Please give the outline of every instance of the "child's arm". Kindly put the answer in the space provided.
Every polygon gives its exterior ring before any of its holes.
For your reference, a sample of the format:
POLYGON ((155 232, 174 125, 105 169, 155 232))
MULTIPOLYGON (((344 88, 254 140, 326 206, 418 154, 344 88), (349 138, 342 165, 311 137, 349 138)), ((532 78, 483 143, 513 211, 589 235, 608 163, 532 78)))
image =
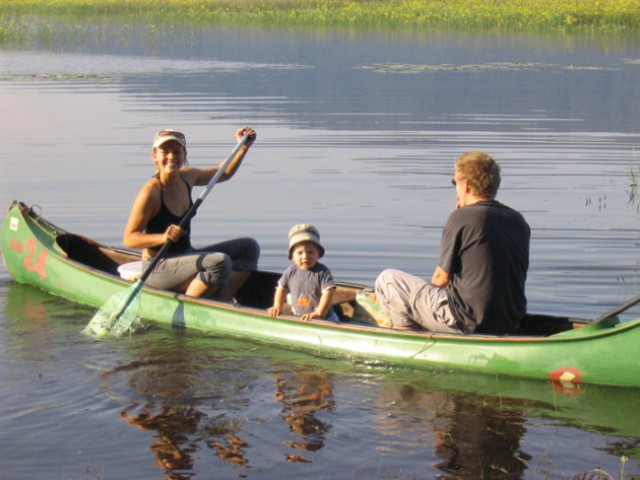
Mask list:
POLYGON ((323 292, 318 305, 316 309, 312 312, 304 315, 300 318, 304 321, 310 321, 315 318, 319 318, 324 319, 326 316, 332 304, 335 291, 335 286, 333 286, 328 288, 323 292))
POLYGON ((275 293, 274 300, 274 305, 268 309, 269 316, 275 317, 279 316, 282 312, 284 303, 286 297, 287 291, 285 288, 278 286, 275 293))

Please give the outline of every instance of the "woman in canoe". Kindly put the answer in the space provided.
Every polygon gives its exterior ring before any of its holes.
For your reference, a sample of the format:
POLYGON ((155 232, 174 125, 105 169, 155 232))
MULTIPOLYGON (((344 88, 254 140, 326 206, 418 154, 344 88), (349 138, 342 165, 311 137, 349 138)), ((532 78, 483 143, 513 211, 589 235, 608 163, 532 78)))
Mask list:
MULTIPOLYGON (((134 201, 123 236, 124 245, 130 248, 143 249, 143 260, 149 261, 167 241, 173 242, 165 259, 160 260, 146 281, 148 285, 162 289, 178 291, 195 297, 211 296, 223 301, 230 301, 252 271, 256 271, 260 252, 259 244, 253 238, 239 238, 197 249, 192 248, 190 237, 190 218, 182 229, 178 224, 193 203, 191 192, 193 186, 207 185, 219 169, 220 165, 208 168, 192 168, 188 166, 185 134, 166 128, 155 134, 151 154, 157 173, 144 184, 134 201)), ((240 149, 219 181, 229 180, 235 174, 256 136, 256 132, 251 127, 242 127, 235 132, 238 142, 246 135, 249 139, 240 149)))

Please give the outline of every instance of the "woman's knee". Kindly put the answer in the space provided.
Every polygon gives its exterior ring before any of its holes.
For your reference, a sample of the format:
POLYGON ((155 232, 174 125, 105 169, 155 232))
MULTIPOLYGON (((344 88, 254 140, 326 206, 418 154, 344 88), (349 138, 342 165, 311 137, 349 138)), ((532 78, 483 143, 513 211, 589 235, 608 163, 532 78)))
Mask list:
POLYGON ((250 271, 256 271, 258 268, 258 262, 260 255, 260 245, 255 239, 248 237, 237 239, 238 249, 241 253, 235 258, 233 260, 233 270, 250 271))
POLYGON ((223 253, 213 253, 202 256, 198 263, 198 271, 197 278, 201 281, 209 286, 221 286, 226 284, 233 267, 233 261, 229 256, 223 253))

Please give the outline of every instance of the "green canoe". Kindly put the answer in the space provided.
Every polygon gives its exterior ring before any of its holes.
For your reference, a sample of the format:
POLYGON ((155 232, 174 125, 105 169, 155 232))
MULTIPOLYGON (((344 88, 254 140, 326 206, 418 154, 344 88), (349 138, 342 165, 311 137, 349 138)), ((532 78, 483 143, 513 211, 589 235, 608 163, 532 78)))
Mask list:
MULTIPOLYGON (((367 316, 355 299, 362 286, 339 282, 335 302, 343 321, 339 324, 324 321, 304 322, 293 316, 270 317, 265 310, 271 304, 278 273, 256 271, 239 292, 233 305, 146 287, 142 288, 140 316, 150 321, 177 327, 270 342, 291 348, 302 348, 330 355, 341 354, 362 360, 436 370, 449 369, 468 372, 556 381, 573 384, 586 383, 640 388, 640 319, 622 323, 615 317, 592 323, 581 320, 540 315, 528 315, 518 335, 508 336, 434 334, 429 332, 394 330, 367 324, 367 316)), ((29 206, 17 201, 12 204, 2 225, 1 240, 2 256, 8 271, 15 280, 80 303, 100 307, 110 298, 128 288, 132 283, 120 277, 117 267, 140 259, 138 254, 127 250, 109 247, 85 237, 65 231, 47 221, 29 206)))

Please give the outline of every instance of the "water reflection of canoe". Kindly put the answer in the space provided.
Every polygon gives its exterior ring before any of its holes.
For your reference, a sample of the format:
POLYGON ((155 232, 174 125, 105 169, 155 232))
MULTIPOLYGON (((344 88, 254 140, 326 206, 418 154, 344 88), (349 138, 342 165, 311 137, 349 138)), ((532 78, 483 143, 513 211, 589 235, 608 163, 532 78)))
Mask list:
MULTIPOLYGON (((142 292, 141 317, 155 322, 198 330, 278 343, 290 347, 313 349, 332 354, 353 355, 366 360, 433 369, 451 369, 481 373, 571 382, 640 387, 640 361, 637 346, 640 342, 640 319, 620 324, 616 317, 592 324, 560 317, 529 316, 520 335, 502 337, 483 335, 452 335, 388 329, 365 324, 366 317, 356 301, 356 295, 364 287, 340 282, 335 301, 344 320, 340 325, 322 321, 304 322, 290 315, 272 319, 265 310, 271 303, 278 273, 256 272, 237 295, 237 304, 227 304, 145 287, 142 292)), ((49 292, 81 303, 97 307, 130 285, 130 281, 119 278, 118 266, 140 259, 137 254, 127 250, 108 247, 85 237, 65 231, 48 222, 32 209, 20 202, 13 202, 2 226, 1 242, 3 258, 9 272, 17 282, 30 284, 49 292)))

